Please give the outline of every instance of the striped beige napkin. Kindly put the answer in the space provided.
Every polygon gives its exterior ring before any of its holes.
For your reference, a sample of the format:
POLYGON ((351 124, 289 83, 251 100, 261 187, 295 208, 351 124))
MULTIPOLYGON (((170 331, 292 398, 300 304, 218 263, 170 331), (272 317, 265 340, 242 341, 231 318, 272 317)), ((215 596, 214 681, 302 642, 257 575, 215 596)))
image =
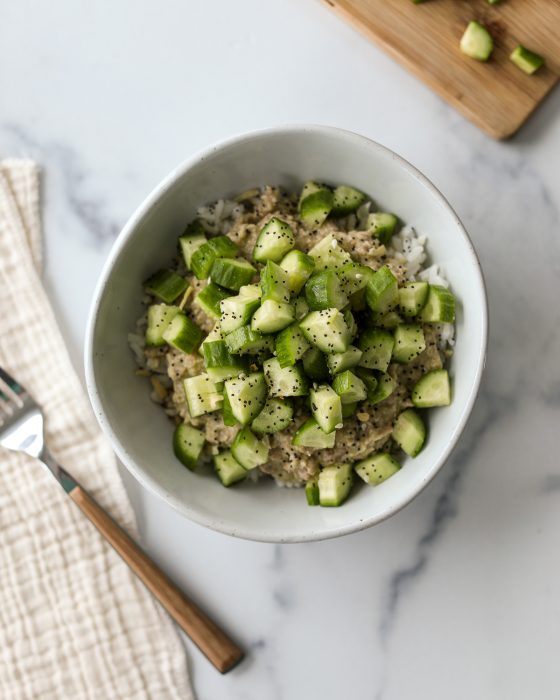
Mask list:
MULTIPOLYGON (((192 699, 184 649, 170 619, 45 470, 31 458, 0 449, 0 699, 5 700, 89 700, 192 699)), ((47 440, 58 460, 82 482, 119 522, 136 535, 134 516, 118 474, 115 457, 102 436, 68 356, 40 280, 41 246, 38 169, 32 161, 0 160, 0 364, 24 384, 45 409, 47 440)))

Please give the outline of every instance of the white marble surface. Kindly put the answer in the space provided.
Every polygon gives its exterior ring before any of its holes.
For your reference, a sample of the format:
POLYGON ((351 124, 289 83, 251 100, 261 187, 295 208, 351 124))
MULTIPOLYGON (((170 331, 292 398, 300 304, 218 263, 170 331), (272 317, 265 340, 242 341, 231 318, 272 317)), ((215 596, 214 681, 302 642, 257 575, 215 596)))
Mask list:
POLYGON ((236 541, 188 523, 124 477, 139 516, 145 545, 166 570, 231 630, 249 650, 248 659, 229 675, 221 678, 189 643, 188 652, 194 685, 201 700, 408 699, 500 700, 553 699, 560 697, 560 593, 560 468, 555 451, 560 415, 560 305, 560 193, 558 175, 560 90, 553 94, 519 135, 507 143, 492 142, 315 0, 212 0, 196 4, 190 0, 78 3, 68 0, 35 3, 25 0, 0 7, 0 156, 34 156, 44 166, 46 283, 79 370, 87 309, 97 275, 119 228, 148 191, 178 162, 196 150, 233 133, 282 122, 319 122, 351 128, 390 146, 424 171, 452 202, 470 232, 481 257, 488 283, 491 315, 490 351, 483 391, 456 453, 429 488, 404 511, 375 529, 334 541, 281 547, 236 541))

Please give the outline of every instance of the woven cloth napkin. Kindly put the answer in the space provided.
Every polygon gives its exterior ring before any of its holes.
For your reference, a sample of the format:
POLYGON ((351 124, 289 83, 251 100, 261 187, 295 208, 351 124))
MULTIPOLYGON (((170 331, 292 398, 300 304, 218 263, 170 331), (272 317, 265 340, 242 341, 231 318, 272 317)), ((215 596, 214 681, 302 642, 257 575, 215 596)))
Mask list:
MULTIPOLYGON (((5 700, 89 700, 192 699, 184 649, 171 620, 42 466, 31 458, 0 449, 0 699, 5 700)), ((115 457, 102 436, 68 356, 40 280, 41 242, 38 169, 32 161, 0 160, 0 365, 14 375, 45 409, 47 441, 55 456, 133 536, 137 536, 133 513, 119 477, 115 457)))

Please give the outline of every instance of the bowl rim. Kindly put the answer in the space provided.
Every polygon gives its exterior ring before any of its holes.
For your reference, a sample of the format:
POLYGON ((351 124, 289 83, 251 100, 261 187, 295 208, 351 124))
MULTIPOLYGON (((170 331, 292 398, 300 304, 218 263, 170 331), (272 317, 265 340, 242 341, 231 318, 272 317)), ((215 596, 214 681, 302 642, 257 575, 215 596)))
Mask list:
POLYGON ((439 189, 412 164, 389 148, 363 135, 337 127, 314 124, 297 123, 269 127, 236 134, 198 151, 180 163, 156 185, 130 217, 119 233, 104 263, 94 291, 87 320, 84 348, 84 359, 86 387, 97 421, 120 461, 141 485, 192 522, 218 532, 246 540, 274 543, 291 543, 326 540, 364 530, 387 519, 405 507, 424 490, 444 465, 457 443, 469 419, 479 390, 486 361, 488 337, 488 300, 482 267, 474 246, 459 217, 439 189), (226 527, 221 521, 200 513, 172 494, 168 493, 133 460, 108 421, 96 384, 93 362, 94 331, 101 301, 115 263, 138 225, 169 189, 190 169, 218 151, 245 141, 256 140, 283 133, 288 135, 296 133, 317 133, 360 143, 388 155, 428 190, 453 219, 468 248, 483 301, 481 312, 481 334, 475 375, 457 424, 440 455, 416 489, 406 493, 382 512, 349 524, 329 528, 323 531, 284 536, 267 534, 261 536, 245 526, 226 527))

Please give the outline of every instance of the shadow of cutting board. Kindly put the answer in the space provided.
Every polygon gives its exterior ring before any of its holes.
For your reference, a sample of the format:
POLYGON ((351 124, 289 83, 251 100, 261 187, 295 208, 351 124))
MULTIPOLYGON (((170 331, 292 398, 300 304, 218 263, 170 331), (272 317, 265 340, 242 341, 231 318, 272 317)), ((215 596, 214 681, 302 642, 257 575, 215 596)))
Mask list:
POLYGON ((556 83, 560 73, 560 0, 502 0, 501 4, 491 6, 484 0, 432 0, 416 5, 410 0, 322 0, 330 7, 339 13, 437 92, 465 116, 495 139, 507 138, 517 131, 556 83), (476 19, 488 27, 494 37, 495 49, 488 63, 480 63, 463 55, 459 49, 459 42, 468 21, 476 19), (509 60, 509 55, 518 43, 543 55, 547 64, 532 76, 526 75, 509 60))

